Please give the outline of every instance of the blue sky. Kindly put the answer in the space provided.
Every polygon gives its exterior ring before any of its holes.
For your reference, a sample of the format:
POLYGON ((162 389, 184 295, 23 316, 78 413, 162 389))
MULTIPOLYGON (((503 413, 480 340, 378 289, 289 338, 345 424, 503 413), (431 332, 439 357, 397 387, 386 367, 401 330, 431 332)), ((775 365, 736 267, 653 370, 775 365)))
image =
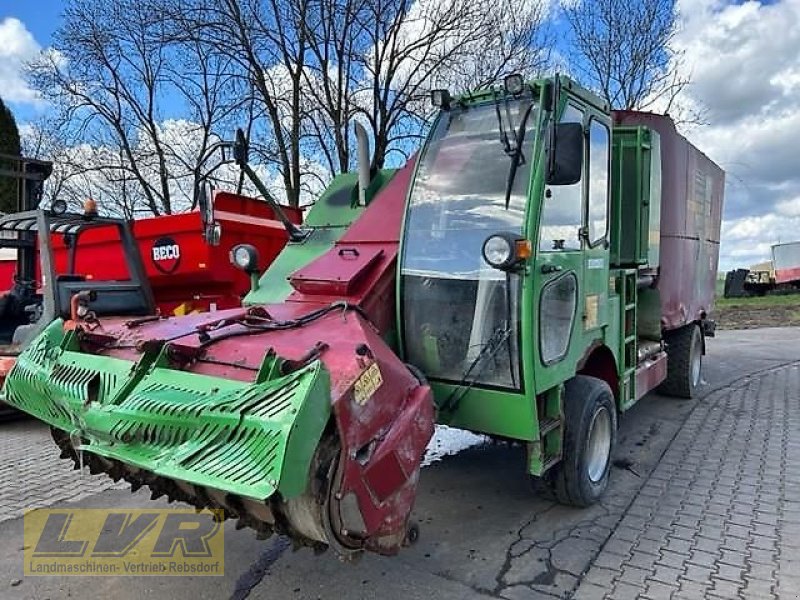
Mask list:
POLYGON ((64 3, 60 0, 0 0, 0 21, 7 17, 15 17, 25 23, 27 28, 41 44, 47 44, 59 23, 59 17, 64 3))
MULTIPOLYGON (((0 0, 0 24, 9 18, 15 18, 22 22, 27 30, 41 47, 45 47, 50 44, 51 38, 60 22, 60 15, 63 5, 62 0, 0 0)), ((18 121, 22 122, 35 116, 42 109, 28 102, 21 102, 7 101, 10 107, 14 113, 18 121)), ((4 90, 0 89, 0 95, 5 96, 4 90)), ((0 57, 4 56, 3 51, 0 47, 0 57)))

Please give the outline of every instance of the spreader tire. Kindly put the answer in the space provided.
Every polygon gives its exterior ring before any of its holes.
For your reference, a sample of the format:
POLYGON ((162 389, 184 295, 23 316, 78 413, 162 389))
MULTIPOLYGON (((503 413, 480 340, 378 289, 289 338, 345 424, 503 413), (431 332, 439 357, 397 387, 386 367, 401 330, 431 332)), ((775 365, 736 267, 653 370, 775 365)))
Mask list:
POLYGON ((702 368, 702 351, 703 343, 701 330, 696 324, 692 324, 666 334, 665 337, 668 359, 666 380, 659 386, 658 391, 663 394, 683 398, 695 398, 700 384, 702 368))
POLYGON ((28 416, 26 414, 9 405, 0 402, 0 423, 3 422, 19 420, 28 416))
POLYGON ((580 507, 587 507, 598 501, 607 487, 611 465, 611 455, 616 443, 616 410, 613 395, 608 385, 602 380, 588 376, 578 375, 565 383, 564 410, 564 431, 562 461, 549 472, 546 477, 554 497, 559 503, 580 507))

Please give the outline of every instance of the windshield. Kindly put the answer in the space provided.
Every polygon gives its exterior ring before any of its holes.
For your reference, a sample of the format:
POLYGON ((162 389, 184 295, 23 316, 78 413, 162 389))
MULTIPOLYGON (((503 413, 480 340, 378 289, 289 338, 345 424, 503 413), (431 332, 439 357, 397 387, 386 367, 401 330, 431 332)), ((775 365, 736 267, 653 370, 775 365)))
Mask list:
POLYGON ((528 187, 538 114, 529 97, 453 110, 442 114, 424 151, 410 195, 404 232, 401 273, 405 349, 409 361, 421 368, 429 378, 462 381, 468 373, 471 383, 508 387, 519 387, 517 337, 519 278, 489 267, 482 257, 483 241, 495 232, 523 232, 528 187))
MULTIPOLYGON (((502 131, 494 103, 444 113, 438 123, 419 166, 410 198, 405 233, 403 272, 433 272, 446 276, 464 277, 473 276, 484 266, 481 251, 484 240, 491 233, 502 231, 521 233, 525 214, 527 189, 534 135, 527 133, 506 208, 507 183, 514 154, 506 151, 502 133, 504 131, 514 146, 514 135, 530 108, 531 100, 511 100, 506 111, 505 101, 499 101, 502 131)), ((537 121, 536 109, 531 109, 526 122, 526 129, 533 129, 537 121)))

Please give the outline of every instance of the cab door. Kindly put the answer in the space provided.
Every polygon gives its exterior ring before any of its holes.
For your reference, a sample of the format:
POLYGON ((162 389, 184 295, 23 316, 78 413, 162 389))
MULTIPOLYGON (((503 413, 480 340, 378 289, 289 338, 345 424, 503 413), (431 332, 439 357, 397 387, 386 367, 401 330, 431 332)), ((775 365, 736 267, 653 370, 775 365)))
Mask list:
MULTIPOLYGON (((565 371, 573 368, 575 359, 572 355, 572 341, 583 327, 584 295, 583 287, 585 231, 585 185, 587 168, 585 159, 581 180, 571 185, 546 185, 540 212, 536 256, 533 273, 535 294, 537 298, 534 308, 535 343, 534 356, 536 388, 540 390, 548 389, 566 378, 565 371)), ((562 123, 585 123, 585 111, 576 104, 569 103, 560 119, 562 123)))

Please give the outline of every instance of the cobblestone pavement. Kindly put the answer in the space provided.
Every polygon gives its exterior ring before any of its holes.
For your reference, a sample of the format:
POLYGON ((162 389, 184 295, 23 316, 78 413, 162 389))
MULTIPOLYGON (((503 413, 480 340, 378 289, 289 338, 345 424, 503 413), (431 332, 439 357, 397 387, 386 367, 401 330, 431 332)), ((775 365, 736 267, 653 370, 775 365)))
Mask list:
POLYGON ((800 365, 794 364, 751 377, 713 394, 699 404, 643 486, 588 571, 574 597, 578 599, 624 598, 722 598, 727 599, 800 598, 800 365))
POLYGON ((105 477, 93 477, 86 473, 83 477, 77 476, 70 461, 58 460, 58 451, 46 426, 26 419, 3 424, 0 439, 0 483, 0 522, 21 516, 26 510, 49 506, 60 502, 77 500, 110 489, 124 487, 105 477))

